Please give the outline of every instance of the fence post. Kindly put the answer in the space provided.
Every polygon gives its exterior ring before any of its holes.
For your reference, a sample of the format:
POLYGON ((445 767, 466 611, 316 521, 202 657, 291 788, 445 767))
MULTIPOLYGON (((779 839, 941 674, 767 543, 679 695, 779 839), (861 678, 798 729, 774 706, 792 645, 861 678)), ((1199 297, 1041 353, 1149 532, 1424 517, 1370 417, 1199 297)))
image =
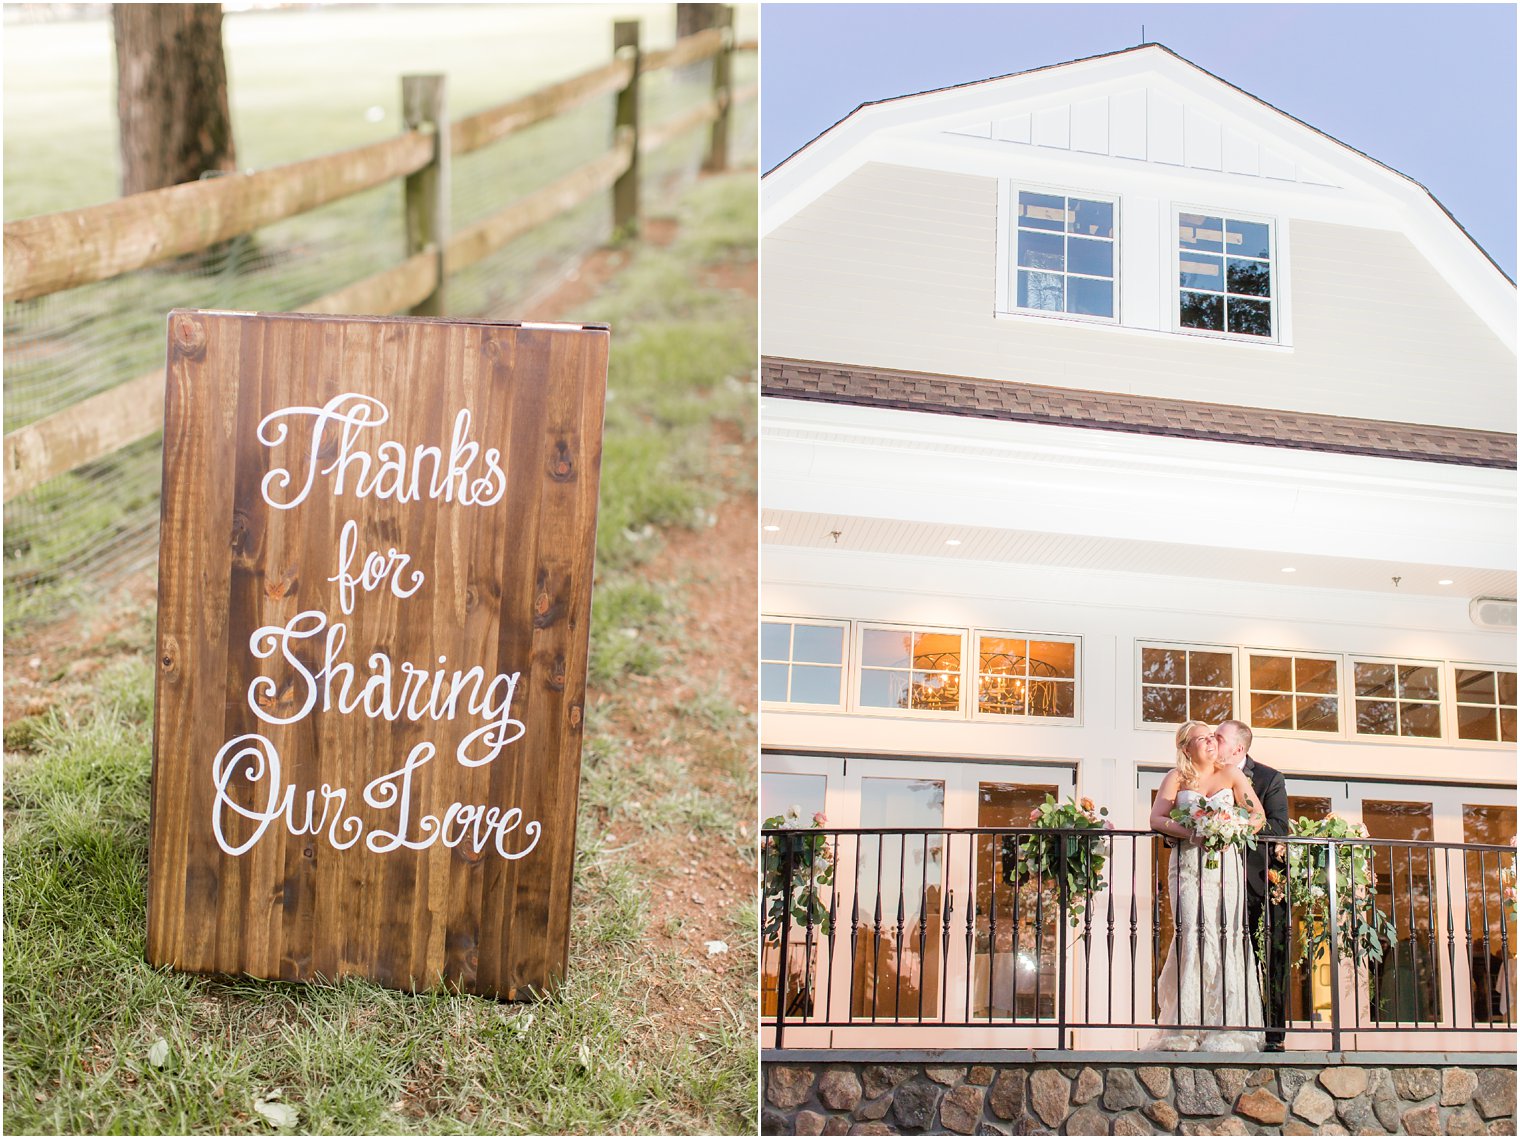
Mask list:
POLYGON ((404 199, 406 256, 410 257, 431 247, 436 258, 436 286, 431 294, 410 310, 413 315, 440 316, 446 312, 444 256, 449 236, 450 177, 449 170, 450 133, 446 104, 446 79, 441 75, 402 76, 403 119, 407 130, 431 131, 434 142, 433 159, 428 165, 405 178, 404 199))
POLYGON ((635 20, 614 22, 614 54, 632 60, 633 69, 627 84, 618 94, 616 102, 614 137, 622 136, 624 126, 630 129, 632 140, 632 150, 628 168, 613 184, 613 238, 620 240, 636 235, 639 222, 639 111, 640 23, 635 20))
POLYGON ((712 124, 708 151, 702 168, 709 172, 725 171, 728 166, 728 141, 730 109, 732 98, 731 69, 732 50, 734 41, 733 26, 733 6, 724 5, 716 9, 712 26, 721 31, 723 39, 721 50, 713 57, 713 98, 717 106, 717 115, 712 124))

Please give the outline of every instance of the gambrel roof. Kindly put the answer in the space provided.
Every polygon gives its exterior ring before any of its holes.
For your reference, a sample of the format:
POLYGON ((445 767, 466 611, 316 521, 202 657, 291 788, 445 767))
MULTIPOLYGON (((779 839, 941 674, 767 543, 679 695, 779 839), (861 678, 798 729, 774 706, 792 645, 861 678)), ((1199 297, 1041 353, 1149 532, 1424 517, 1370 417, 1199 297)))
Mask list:
POLYGON ((1121 168, 1126 178, 1163 184, 1227 182, 1238 188, 1259 187, 1307 216, 1402 231, 1513 351, 1515 284, 1422 184, 1213 75, 1160 44, 1152 44, 961 85, 864 104, 768 172, 762 182, 762 231, 769 234, 863 164, 881 162, 995 176, 1059 163, 1110 171, 1121 168))

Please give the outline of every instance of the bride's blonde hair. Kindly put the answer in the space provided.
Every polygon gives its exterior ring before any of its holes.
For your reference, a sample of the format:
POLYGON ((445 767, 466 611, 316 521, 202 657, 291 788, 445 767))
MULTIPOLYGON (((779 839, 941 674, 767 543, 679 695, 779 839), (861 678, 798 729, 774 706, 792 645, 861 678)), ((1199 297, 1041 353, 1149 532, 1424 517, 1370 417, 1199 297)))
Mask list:
POLYGON ((1202 722, 1188 720, 1178 730, 1175 737, 1176 756, 1175 766, 1179 773, 1183 786, 1190 786, 1196 781, 1197 775, 1196 769, 1184 745, 1190 732, 1195 728, 1203 728, 1212 733, 1210 726, 1202 722))

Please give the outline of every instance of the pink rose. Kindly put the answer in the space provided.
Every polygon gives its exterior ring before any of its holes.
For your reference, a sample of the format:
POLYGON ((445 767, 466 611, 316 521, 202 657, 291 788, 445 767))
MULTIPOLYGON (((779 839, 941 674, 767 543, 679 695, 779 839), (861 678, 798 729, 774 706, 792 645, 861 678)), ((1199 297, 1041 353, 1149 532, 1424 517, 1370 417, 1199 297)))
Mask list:
POLYGON ((824 826, 827 821, 825 814, 821 811, 815 813, 813 817, 813 825, 819 827, 824 826))

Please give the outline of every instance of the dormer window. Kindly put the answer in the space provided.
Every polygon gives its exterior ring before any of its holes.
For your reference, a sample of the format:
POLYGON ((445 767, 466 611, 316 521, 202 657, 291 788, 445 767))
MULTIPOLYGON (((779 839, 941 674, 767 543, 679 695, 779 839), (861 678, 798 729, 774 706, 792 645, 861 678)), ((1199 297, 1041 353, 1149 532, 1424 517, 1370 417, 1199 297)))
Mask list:
POLYGON ((1013 246, 1013 307, 1019 311, 1067 315, 1104 321, 1116 319, 1116 200, 1109 198, 1018 188, 1015 195, 1013 246))
POLYGON ((1193 212, 1177 213, 1178 329, 1272 340, 1274 336, 1276 292, 1273 267, 1273 231, 1271 222, 1193 212))

